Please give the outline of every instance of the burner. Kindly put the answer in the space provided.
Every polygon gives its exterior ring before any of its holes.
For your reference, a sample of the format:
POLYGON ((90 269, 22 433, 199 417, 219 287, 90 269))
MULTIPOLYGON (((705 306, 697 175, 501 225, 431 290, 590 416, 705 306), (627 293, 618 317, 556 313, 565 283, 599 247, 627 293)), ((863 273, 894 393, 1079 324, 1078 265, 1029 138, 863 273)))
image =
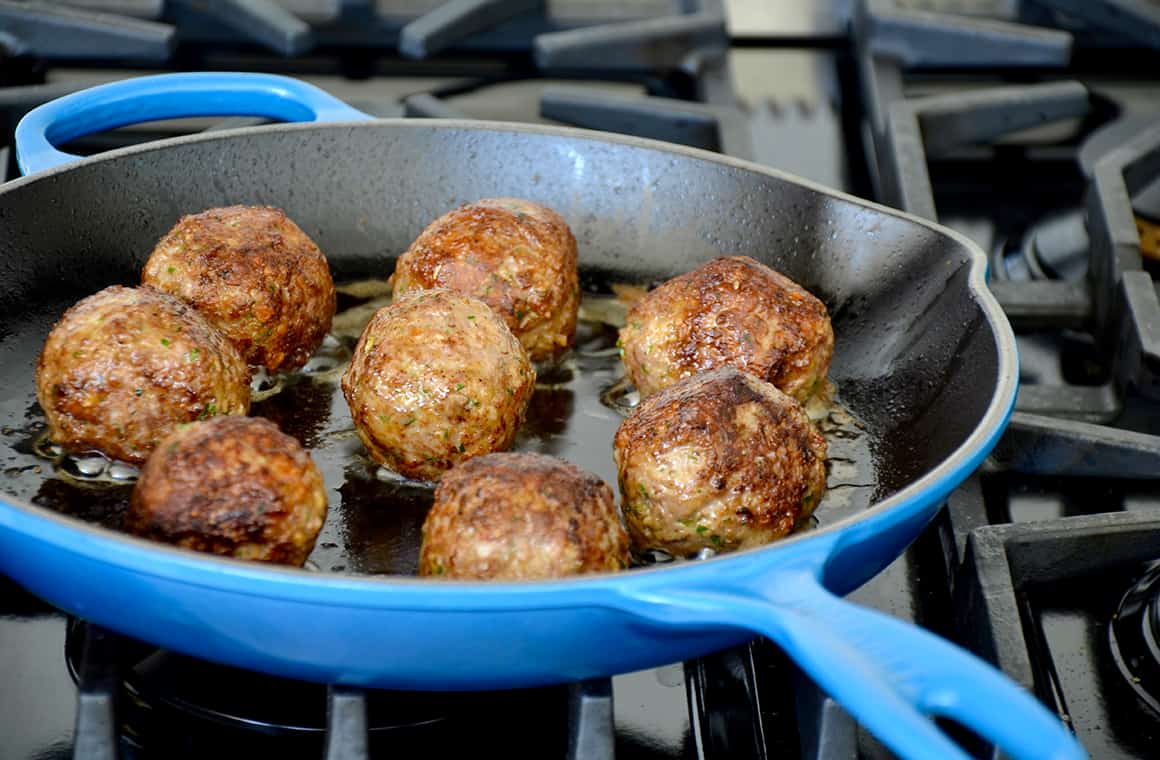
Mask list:
MULTIPOLYGON (((326 729, 327 686, 266 675, 202 661, 142 644, 124 646, 119 659, 122 687, 119 703, 123 709, 121 723, 136 737, 144 732, 133 724, 133 716, 148 714, 152 721, 162 711, 170 718, 188 719, 191 727, 215 728, 280 737, 314 735, 320 740, 326 729)), ((367 695, 367 725, 372 736, 378 733, 431 726, 446 720, 457 707, 454 694, 369 691, 367 695)), ((69 673, 77 682, 88 624, 74 619, 69 621, 65 650, 69 673)))
POLYGON ((1160 715, 1160 606, 1157 598, 1160 593, 1160 563, 1156 563, 1125 595, 1108 626, 1110 646, 1116 665, 1140 699, 1156 713, 1160 715))
POLYGON ((1046 217, 1029 229, 1023 239, 1023 252, 1028 261, 1034 278, 1080 280, 1086 275, 1089 255, 1089 241, 1083 209, 1074 209, 1046 217))
MULTIPOLYGON (((334 737, 328 716, 328 686, 281 678, 198 660, 106 632, 104 637, 114 642, 112 648, 88 646, 91 628, 87 622, 69 619, 65 644, 66 663, 73 682, 86 682, 81 673, 115 672, 121 686, 113 696, 117 741, 126 760, 182 760, 278 756, 282 760, 317 760, 334 737)), ((540 757, 544 746, 567 747, 569 688, 561 686, 474 692, 412 692, 357 689, 358 698, 365 701, 367 742, 371 756, 456 756, 487 747, 503 747, 510 760, 540 757), (517 728, 523 743, 511 748, 513 716, 520 716, 517 728)))

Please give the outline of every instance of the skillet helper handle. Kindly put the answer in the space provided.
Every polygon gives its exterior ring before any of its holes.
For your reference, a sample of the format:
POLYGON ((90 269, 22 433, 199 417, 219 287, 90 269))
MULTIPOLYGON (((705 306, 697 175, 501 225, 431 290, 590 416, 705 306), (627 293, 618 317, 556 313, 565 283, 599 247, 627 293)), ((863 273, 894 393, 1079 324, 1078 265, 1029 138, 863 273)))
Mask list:
POLYGON ((198 73, 194 72, 147 76, 109 83, 73 93, 35 108, 20 121, 15 131, 15 143, 18 166, 25 175, 66 164, 81 159, 54 147, 81 136, 132 124, 164 119, 203 116, 255 116, 290 122, 314 122, 366 120, 372 117, 346 104, 313 85, 288 77, 264 74, 217 72, 198 73))
POLYGON ((968 755, 938 727, 931 717, 948 717, 966 726, 1016 760, 1084 760, 1086 752, 1062 722, 1027 691, 972 654, 916 626, 842 600, 823 588, 811 570, 776 575, 776 588, 751 595, 697 591, 633 600, 632 611, 674 625, 730 624, 758 632, 773 640, 823 689, 896 754, 905 759, 970 760, 968 755))

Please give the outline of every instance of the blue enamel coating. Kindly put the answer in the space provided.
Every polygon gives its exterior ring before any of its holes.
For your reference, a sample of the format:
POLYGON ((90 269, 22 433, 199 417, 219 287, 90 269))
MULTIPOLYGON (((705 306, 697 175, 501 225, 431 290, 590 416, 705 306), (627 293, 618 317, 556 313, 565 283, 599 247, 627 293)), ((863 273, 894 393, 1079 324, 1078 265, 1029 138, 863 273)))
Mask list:
POLYGON ((355 109, 314 86, 292 78, 274 75, 223 72, 205 73, 193 72, 149 76, 115 82, 76 92, 33 109, 20 122, 15 132, 15 143, 18 166, 25 175, 78 161, 80 157, 58 150, 56 146, 81 136, 119 127, 156 120, 200 116, 255 116, 290 122, 366 120, 374 118, 355 109))
MULTIPOLYGON (((99 623, 168 648, 235 665, 297 678, 400 689, 470 689, 530 686, 614 674, 680 660, 742 642, 756 632, 770 637, 884 743, 905 758, 966 758, 927 716, 957 719, 1019 759, 1077 760, 1087 755, 1065 727, 1029 694, 971 655, 922 630, 837 599, 888 565, 931 520, 948 494, 976 469, 1004 431, 1014 405, 1017 367, 1013 335, 983 283, 985 257, 976 251, 970 286, 995 335, 1000 357, 995 395, 981 424, 945 463, 859 517, 758 550, 674 566, 568 580, 513 584, 323 575, 197 555, 88 526, 47 511, 0 500, 0 570, 55 605, 99 623)), ((227 75, 232 90, 257 75, 227 75)), ((41 117, 35 134, 57 119, 41 117)), ((223 113, 207 106, 196 113, 223 113)))

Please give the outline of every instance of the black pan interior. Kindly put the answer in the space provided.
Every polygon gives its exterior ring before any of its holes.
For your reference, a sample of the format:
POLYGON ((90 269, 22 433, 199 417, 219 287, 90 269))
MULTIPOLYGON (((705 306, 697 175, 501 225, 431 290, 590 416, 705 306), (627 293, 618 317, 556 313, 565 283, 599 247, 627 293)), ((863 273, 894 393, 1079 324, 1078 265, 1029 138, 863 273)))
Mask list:
MULTIPOLYGON (((966 286, 970 256, 960 244, 926 227, 785 180, 682 155, 568 135, 386 123, 370 125, 267 129, 129 154, 0 190, 0 304, 6 317, 0 329, 0 453, 6 494, 116 529, 132 486, 76 476, 77 462, 53 463, 35 445, 44 426, 32 385, 35 359, 51 325, 72 302, 111 283, 134 284, 155 241, 183 214, 232 203, 266 203, 284 208, 324 249, 339 283, 387 277, 397 256, 430 219, 463 202, 499 194, 532 198, 560 210, 578 236, 584 289, 592 296, 607 294, 612 283, 653 284, 717 255, 741 253, 763 260, 804 284, 828 303, 838 340, 832 370, 839 406, 824 427, 831 446, 830 491, 816 513, 822 528, 860 512, 942 462, 980 420, 993 394, 998 363, 995 341, 966 286)), ((321 571, 412 574, 416 565, 419 531, 430 497, 429 488, 388 479, 362 454, 333 370, 288 377, 282 390, 253 407, 310 446, 331 490, 331 512, 312 559, 321 571)), ((616 483, 609 442, 622 417, 609 397, 621 375, 613 328, 597 319, 581 323, 578 348, 561 366, 544 370, 517 447, 559 455, 616 483)), ((326 357, 340 357, 354 335, 344 335, 326 357)), ((345 295, 339 308, 363 305, 365 297, 345 295)))

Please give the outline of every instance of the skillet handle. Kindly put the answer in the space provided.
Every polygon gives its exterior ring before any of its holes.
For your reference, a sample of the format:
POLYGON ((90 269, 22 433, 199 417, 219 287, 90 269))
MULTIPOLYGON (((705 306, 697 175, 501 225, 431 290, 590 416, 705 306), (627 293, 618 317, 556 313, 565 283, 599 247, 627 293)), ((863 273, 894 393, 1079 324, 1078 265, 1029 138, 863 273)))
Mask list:
POLYGON ((1029 693, 977 657, 920 628, 842 600, 823 588, 812 570, 795 570, 776 575, 776 587, 752 594, 711 591, 690 591, 638 597, 625 604, 627 610, 670 626, 691 627, 726 624, 752 630, 771 638, 822 688, 895 753, 906 759, 969 760, 969 756, 929 718, 948 717, 972 729, 1016 760, 1083 760, 1087 753, 1063 724, 1029 693))
POLYGON ((137 123, 163 119, 202 116, 256 116, 291 122, 366 120, 372 117, 347 105, 317 87, 292 78, 265 74, 214 72, 193 72, 148 76, 109 83, 73 93, 37 107, 24 116, 15 130, 15 145, 18 165, 24 175, 73 162, 81 158, 61 151, 54 147, 84 135, 137 123))

